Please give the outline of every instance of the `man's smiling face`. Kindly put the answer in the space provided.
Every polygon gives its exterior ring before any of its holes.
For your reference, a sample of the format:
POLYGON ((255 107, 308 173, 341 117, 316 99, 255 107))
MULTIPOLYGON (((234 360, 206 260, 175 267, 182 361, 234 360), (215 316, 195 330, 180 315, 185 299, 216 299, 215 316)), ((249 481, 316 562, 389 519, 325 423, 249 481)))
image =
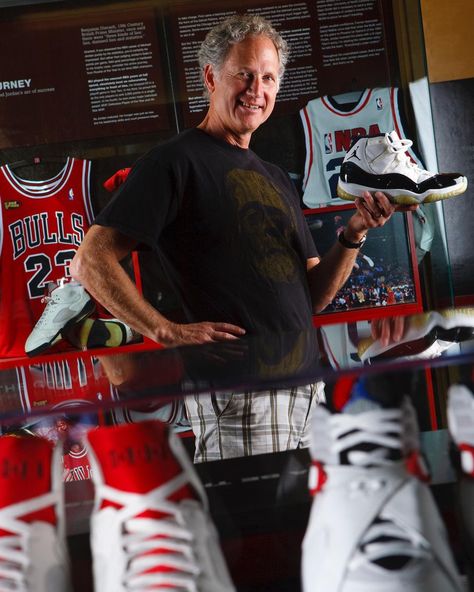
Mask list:
POLYGON ((262 36, 250 37, 232 46, 223 64, 218 72, 213 71, 212 66, 207 66, 205 72, 206 81, 210 96, 210 104, 209 115, 213 130, 232 143, 236 142, 243 147, 247 147, 251 134, 272 114, 279 85, 279 56, 274 44, 268 37, 262 36))

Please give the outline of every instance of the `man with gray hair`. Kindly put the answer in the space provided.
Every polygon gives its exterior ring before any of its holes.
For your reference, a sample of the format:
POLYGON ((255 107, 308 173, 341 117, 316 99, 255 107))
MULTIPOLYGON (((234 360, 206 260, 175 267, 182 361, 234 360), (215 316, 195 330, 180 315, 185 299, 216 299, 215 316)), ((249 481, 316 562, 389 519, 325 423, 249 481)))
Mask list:
MULTIPOLYGON (((344 230, 345 245, 338 241, 324 257, 319 257, 299 205, 299 197, 288 177, 280 168, 259 158, 248 146, 253 132, 271 115, 288 57, 287 45, 268 21, 256 15, 235 15, 210 30, 198 54, 210 108, 201 124, 152 149, 134 165, 129 176, 114 198, 95 220, 71 265, 71 272, 104 307, 138 332, 166 346, 232 341, 246 334, 305 330, 312 326, 312 314, 325 308, 351 272, 358 250, 368 230, 385 224, 396 209, 382 193, 367 194, 355 201, 357 209, 344 230), (141 296, 118 262, 140 243, 145 243, 155 251, 181 300, 189 322, 182 324, 169 321, 141 296)), ((188 409, 198 442, 199 460, 297 447, 302 443, 310 410, 316 397, 313 385, 283 393, 271 391, 267 397, 241 393, 210 399, 203 411, 203 396, 194 407, 188 402, 188 409), (228 454, 219 428, 224 412, 241 419, 233 430, 227 427, 228 454), (273 411, 264 428, 259 427, 260 438, 246 438, 243 425, 251 431, 270 407, 273 411), (248 417, 244 423, 239 410, 248 417)))

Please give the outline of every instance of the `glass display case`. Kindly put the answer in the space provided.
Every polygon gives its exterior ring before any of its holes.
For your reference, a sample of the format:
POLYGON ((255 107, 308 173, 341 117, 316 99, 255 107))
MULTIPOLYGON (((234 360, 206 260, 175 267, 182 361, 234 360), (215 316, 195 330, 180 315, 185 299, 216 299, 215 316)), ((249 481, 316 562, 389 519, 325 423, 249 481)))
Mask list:
MULTIPOLYGON (((232 580, 238 590, 300 590, 303 536, 317 518, 310 518, 310 508, 321 493, 311 494, 315 450, 307 448, 321 430, 321 417, 314 417, 315 408, 334 409, 348 383, 364 384, 377 403, 375 414, 394 408, 407 396, 414 407, 420 434, 408 433, 402 421, 402 442, 419 447, 423 460, 423 487, 430 489, 449 535, 449 544, 458 570, 465 578, 470 566, 469 527, 472 506, 461 496, 472 495, 471 482, 460 471, 449 449, 457 449, 447 429, 446 411, 448 394, 453 401, 460 384, 471 384, 473 356, 473 313, 462 308, 404 316, 404 339, 386 346, 370 337, 360 337, 354 353, 334 358, 335 333, 348 334, 349 325, 333 325, 329 340, 320 334, 327 326, 302 332, 245 338, 228 345, 214 344, 167 349, 143 345, 122 347, 120 351, 101 349, 57 355, 46 354, 21 362, 3 360, 0 374, 2 434, 33 434, 61 444, 68 541, 76 590, 92 590, 89 534, 94 492, 85 435, 108 426, 139 426, 143 422, 165 422, 183 444, 204 488, 232 580), (445 378, 443 386, 433 390, 440 372, 445 378)), ((375 441, 370 438, 370 404, 362 413, 361 429, 367 439, 361 450, 354 441, 352 451, 384 448, 383 430, 375 419, 375 441)), ((474 396, 468 406, 462 408, 468 432, 472 430, 474 396)), ((415 512, 422 512, 415 521, 424 537, 425 511, 415 497, 415 512)), ((368 483, 373 477, 373 465, 363 466, 368 483)), ((327 555, 331 556, 331 533, 327 533, 327 555)), ((351 531, 350 522, 342 530, 351 531)))
MULTIPOLYGON (((458 236, 452 250, 452 209, 441 202, 423 205, 416 212, 397 213, 387 225, 371 232, 346 284, 305 331, 258 334, 231 342, 168 348, 127 331, 84 292, 80 322, 59 330, 52 343, 33 345, 28 340, 56 286, 69 283, 69 264, 96 215, 110 202, 138 159, 157 144, 201 123, 207 109, 196 52, 210 27, 236 12, 267 16, 290 44, 290 58, 272 116, 253 134, 250 147, 261 158, 288 172, 319 255, 326 253, 355 208, 336 194, 340 167, 354 137, 392 132, 412 140, 411 161, 432 171, 439 170, 438 129, 431 107, 432 85, 426 68, 421 4, 402 0, 304 0, 114 1, 0 2, 0 464, 3 491, 9 491, 8 478, 18 479, 24 492, 33 481, 25 460, 15 464, 1 449, 5 435, 50 441, 60 452, 61 481, 65 499, 65 522, 74 590, 92 591, 91 517, 99 512, 93 477, 106 472, 97 450, 91 455, 90 439, 108 429, 146 424, 165 426, 185 451, 184 473, 209 502, 210 523, 215 523, 230 576, 211 576, 205 592, 238 592, 331 592, 344 589, 333 578, 349 572, 362 583, 367 570, 378 570, 378 578, 421 568, 421 589, 446 592, 473 589, 472 451, 474 446, 473 349, 474 309, 454 305, 472 304, 472 275, 462 272, 470 257, 458 236), (400 508, 386 497, 373 517, 366 501, 391 488, 401 470, 410 489, 400 508), (360 471, 341 485, 348 504, 330 493, 333 464, 360 471), (362 439, 340 450, 345 436, 361 432, 362 439), (307 585, 315 569, 323 575, 317 588, 307 585), (348 423, 347 432, 338 433, 338 416, 348 423), (428 587, 429 577, 438 578, 437 588, 428 587), (375 339, 374 326, 387 337, 375 339)), ((187 316, 161 261, 149 247, 140 244, 122 265, 145 298, 168 319, 181 323, 187 316)), ((133 457, 151 475, 163 450, 147 446, 135 453, 124 441, 117 444, 117 465, 133 457)), ((202 543, 198 565, 207 578, 206 543, 202 543)), ((470 220, 469 206, 462 204, 465 225, 470 220)))

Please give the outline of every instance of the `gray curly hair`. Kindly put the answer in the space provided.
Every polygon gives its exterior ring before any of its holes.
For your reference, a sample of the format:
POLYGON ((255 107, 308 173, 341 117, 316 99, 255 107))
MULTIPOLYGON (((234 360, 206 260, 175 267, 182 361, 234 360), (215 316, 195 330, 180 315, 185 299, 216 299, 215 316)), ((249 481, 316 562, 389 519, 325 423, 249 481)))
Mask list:
MULTIPOLYGON (((262 35, 268 37, 274 44, 278 54, 280 63, 279 72, 279 81, 283 76, 285 68, 288 61, 289 53, 288 44, 275 29, 269 21, 263 17, 256 15, 234 15, 215 26, 208 32, 198 52, 198 59, 202 74, 204 76, 204 67, 209 64, 218 73, 223 64, 231 47, 249 37, 262 35)), ((204 96, 208 97, 207 87, 205 87, 204 96)))

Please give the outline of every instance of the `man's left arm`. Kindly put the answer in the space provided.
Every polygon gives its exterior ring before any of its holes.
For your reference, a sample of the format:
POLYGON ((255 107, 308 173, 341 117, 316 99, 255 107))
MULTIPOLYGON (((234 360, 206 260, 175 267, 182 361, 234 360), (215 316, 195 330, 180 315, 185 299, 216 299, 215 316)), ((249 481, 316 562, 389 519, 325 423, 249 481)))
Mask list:
MULTIPOLYGON (((307 274, 312 302, 313 312, 317 313, 323 310, 333 299, 338 291, 347 280, 353 268, 359 249, 355 248, 349 248, 337 241, 327 253, 320 258, 316 257, 307 260, 307 274)), ((399 206, 392 204, 383 193, 377 192, 373 195, 366 191, 361 198, 354 200, 357 210, 349 220, 347 225, 343 232, 344 239, 349 243, 359 243, 366 235, 370 229, 383 226, 396 211, 414 211, 419 206, 399 206)))

